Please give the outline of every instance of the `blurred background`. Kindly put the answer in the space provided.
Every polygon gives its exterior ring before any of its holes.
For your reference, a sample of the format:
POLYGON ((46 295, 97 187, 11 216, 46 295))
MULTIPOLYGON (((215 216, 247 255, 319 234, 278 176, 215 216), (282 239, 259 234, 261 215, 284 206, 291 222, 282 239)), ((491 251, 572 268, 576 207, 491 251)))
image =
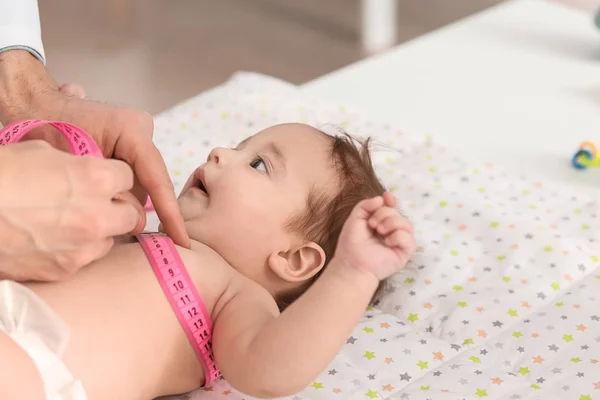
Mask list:
MULTIPOLYGON (((297 84, 306 82, 373 54, 362 43, 361 19, 364 15, 363 2, 356 0, 99 0, 92 1, 70 0, 39 0, 40 12, 48 68, 58 82, 77 82, 83 85, 90 98, 156 113, 202 91, 222 83, 238 70, 260 72, 297 84)), ((501 2, 503 0, 397 0, 395 4, 393 44, 400 44, 501 2)), ((598 0, 553 0, 592 10, 598 5, 598 0)))

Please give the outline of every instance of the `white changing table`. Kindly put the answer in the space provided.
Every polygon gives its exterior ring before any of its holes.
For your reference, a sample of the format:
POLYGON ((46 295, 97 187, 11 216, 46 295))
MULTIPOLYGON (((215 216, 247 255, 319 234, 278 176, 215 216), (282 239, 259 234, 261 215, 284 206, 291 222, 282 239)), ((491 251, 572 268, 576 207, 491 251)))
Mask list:
POLYGON ((514 0, 497 6, 383 53, 344 68, 303 85, 302 90, 310 94, 358 108, 376 118, 393 123, 409 132, 432 134, 464 155, 487 159, 533 178, 558 180, 571 183, 600 196, 600 169, 575 170, 569 162, 581 141, 590 140, 600 146, 600 32, 594 28, 592 15, 548 0, 514 0))

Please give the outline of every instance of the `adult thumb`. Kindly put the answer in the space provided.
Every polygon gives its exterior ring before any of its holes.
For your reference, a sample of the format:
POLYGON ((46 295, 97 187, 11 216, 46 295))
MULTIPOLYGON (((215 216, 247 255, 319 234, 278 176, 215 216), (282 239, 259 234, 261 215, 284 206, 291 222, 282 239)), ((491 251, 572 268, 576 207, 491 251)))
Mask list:
POLYGON ((122 192, 117 194, 113 200, 114 201, 118 201, 128 203, 134 206, 139 216, 138 223, 129 234, 134 236, 142 233, 145 228, 147 220, 146 217, 146 212, 143 205, 139 201, 131 192, 122 192))

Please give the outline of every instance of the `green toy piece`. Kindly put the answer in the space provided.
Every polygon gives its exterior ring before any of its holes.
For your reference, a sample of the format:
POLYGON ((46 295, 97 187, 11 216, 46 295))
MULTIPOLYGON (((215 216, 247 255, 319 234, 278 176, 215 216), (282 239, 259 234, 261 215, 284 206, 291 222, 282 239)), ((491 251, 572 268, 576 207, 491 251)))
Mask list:
POLYGON ((595 144, 591 142, 583 142, 579 147, 579 149, 574 156, 572 160, 572 165, 577 169, 586 169, 590 167, 600 167, 600 159, 597 148, 595 144))

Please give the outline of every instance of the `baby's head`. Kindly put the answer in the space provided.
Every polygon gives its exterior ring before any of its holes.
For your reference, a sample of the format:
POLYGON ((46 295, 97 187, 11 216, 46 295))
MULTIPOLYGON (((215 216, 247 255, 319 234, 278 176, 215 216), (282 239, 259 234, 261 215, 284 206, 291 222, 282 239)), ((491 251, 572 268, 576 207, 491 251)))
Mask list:
POLYGON ((206 163, 199 167, 190 178, 181 193, 179 203, 190 238, 206 244, 217 252, 236 270, 265 287, 283 308, 305 291, 324 269, 333 256, 341 229, 353 208, 361 200, 383 194, 384 188, 377 178, 372 166, 367 143, 358 149, 347 135, 331 136, 307 125, 299 124, 283 124, 271 127, 241 142, 235 149, 217 148, 211 152, 206 163))

